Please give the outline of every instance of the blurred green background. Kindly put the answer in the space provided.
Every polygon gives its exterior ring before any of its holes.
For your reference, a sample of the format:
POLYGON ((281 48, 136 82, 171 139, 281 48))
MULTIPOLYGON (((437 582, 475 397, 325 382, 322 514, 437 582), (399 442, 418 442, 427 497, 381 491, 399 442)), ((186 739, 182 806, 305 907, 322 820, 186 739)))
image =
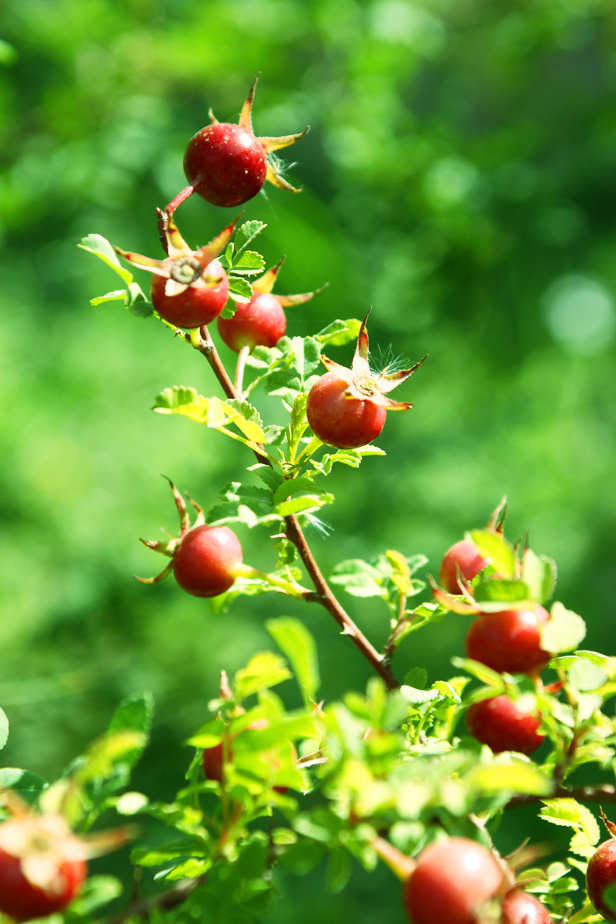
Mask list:
MULTIPOLYGON (((155 574, 162 560, 137 543, 177 524, 164 473, 208 508, 225 481, 240 479, 251 460, 222 437, 181 419, 160 418, 149 410, 156 394, 171 384, 191 384, 205 394, 217 387, 205 361, 152 320, 140 321, 114 304, 92 308, 88 300, 117 286, 117 278, 75 244, 88 233, 100 232, 125 249, 160 256, 154 212, 183 187, 182 156, 188 138, 206 123, 210 105, 221 121, 236 121, 255 72, 261 72, 253 115, 256 134, 273 135, 312 129, 301 142, 283 153, 299 197, 270 188, 246 206, 244 216, 268 222, 261 246, 269 266, 287 254, 276 288, 281 295, 331 285, 309 305, 289 310, 289 334, 312 333, 336 317, 362 317, 372 304, 370 335, 373 352, 429 360, 397 396, 416 403, 411 413, 391 415, 379 443, 388 459, 368 459, 357 472, 341 468, 331 480, 338 504, 323 513, 333 528, 330 538, 311 537, 326 574, 341 558, 374 556, 389 548, 428 555, 435 574, 444 550, 470 528, 484 524, 504 493, 510 500, 507 535, 513 540, 529 529, 532 547, 558 560, 558 598, 588 619, 587 647, 611 651, 616 547, 615 389, 616 197, 616 8, 611 0, 386 0, 4 0, 0 15, 0 516, 1 701, 13 726, 3 760, 52 778, 104 725, 123 694, 152 689, 158 707, 153 747, 138 781, 154 795, 170 797, 189 756, 179 745, 203 718, 222 667, 232 672, 268 640, 262 621, 277 613, 303 616, 320 641, 324 697, 365 684, 369 671, 324 613, 273 596, 237 603, 222 616, 181 593, 173 581, 143 588, 131 576, 155 574)), ((454 618, 409 640, 399 653, 398 672, 425 663, 432 679, 447 675, 450 656, 462 652, 466 620, 454 618)), ((318 917, 326 924, 356 905, 362 921, 399 921, 400 911, 386 873, 369 882, 358 872, 353 891, 324 902, 318 917)), ((184 236, 194 245, 206 243, 231 216, 193 196, 177 215, 184 236)), ((388 634, 384 610, 350 599, 348 608, 378 645, 388 634)), ((274 560, 262 536, 241 534, 247 560, 267 570, 274 560)), ((289 920, 289 904, 282 902, 270 921, 289 920)), ((311 920, 309 903, 293 911, 296 921, 311 920)), ((349 361, 351 346, 332 358, 349 361)))

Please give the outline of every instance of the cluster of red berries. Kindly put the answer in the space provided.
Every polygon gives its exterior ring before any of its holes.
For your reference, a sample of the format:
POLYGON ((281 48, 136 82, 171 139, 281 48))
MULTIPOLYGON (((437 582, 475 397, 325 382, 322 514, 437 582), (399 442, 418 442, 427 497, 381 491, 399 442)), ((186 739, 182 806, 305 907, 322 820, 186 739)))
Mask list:
MULTIPOLYGON (((541 628, 550 618, 549 613, 537 603, 530 603, 524 606, 482 613, 471 624, 466 637, 466 650, 469 657, 500 673, 525 674, 535 678, 552 656, 541 647, 541 628)), ((470 733, 496 753, 506 750, 514 750, 528 755, 536 750, 545 738, 537 732, 541 724, 539 718, 523 711, 509 696, 501 695, 479 701, 470 706, 467 713, 467 726, 470 733)), ((490 565, 490 561, 483 557, 476 545, 468 538, 455 543, 446 553, 442 561, 439 576, 441 585, 447 593, 457 595, 469 593, 470 582, 490 565)))
POLYGON ((476 842, 465 838, 454 837, 431 844, 419 855, 414 869, 405 881, 403 896, 406 911, 413 924, 476 924, 483 920, 497 920, 502 924, 551 924, 551 917, 545 906, 531 895, 509 881, 512 877, 488 849, 476 842), (491 905, 495 906, 491 916, 485 916, 491 905))

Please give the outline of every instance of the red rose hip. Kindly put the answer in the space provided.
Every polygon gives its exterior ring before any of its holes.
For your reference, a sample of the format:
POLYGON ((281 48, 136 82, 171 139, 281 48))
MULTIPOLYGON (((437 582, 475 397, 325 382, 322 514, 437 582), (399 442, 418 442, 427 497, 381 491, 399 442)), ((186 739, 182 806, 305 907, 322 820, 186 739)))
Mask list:
POLYGON ((239 304, 232 318, 218 318, 217 325, 219 333, 225 344, 238 353, 243 347, 247 347, 251 350, 256 346, 274 347, 286 331, 286 318, 285 313, 277 297, 269 293, 255 293, 247 304, 239 304))
POLYGON ((501 924, 552 924, 552 919, 546 907, 538 900, 521 889, 517 888, 511 891, 505 896, 501 908, 501 924))
POLYGON ((541 745, 545 737, 537 733, 541 721, 531 714, 523 712, 511 698, 504 694, 474 703, 467 709, 466 722, 469 733, 479 741, 489 746, 494 753, 510 750, 529 755, 541 745))
POLYGON ((18 921, 28 921, 62 911, 74 898, 87 874, 87 865, 79 842, 72 835, 61 816, 51 815, 44 816, 29 815, 15 817, 0 824, 0 911, 18 921))
POLYGON ((464 589, 460 583, 458 570, 464 580, 469 582, 489 564, 489 560, 483 557, 473 542, 467 539, 463 539, 456 543, 446 552, 441 564, 439 577, 441 586, 451 594, 464 594, 464 589))
POLYGON ((227 526, 211 526, 204 524, 189 530, 178 545, 173 558, 173 571, 178 584, 189 594, 199 597, 213 597, 225 592, 231 587, 238 574, 238 567, 242 562, 242 550, 240 542, 232 531, 227 526))
POLYGON ((490 852, 480 844, 465 838, 452 838, 430 845, 420 855, 415 869, 405 882, 403 897, 406 910, 413 924, 476 924, 483 905, 497 893, 503 880, 503 874, 499 865, 490 852))
POLYGON ((549 613, 537 603, 522 609, 513 609, 481 614, 472 624, 466 637, 466 648, 468 656, 499 672, 535 674, 550 660, 551 655, 541 648, 540 627, 549 620, 549 613))
POLYGON ((610 891, 610 899, 612 907, 608 906, 604 896, 608 888, 616 885, 616 839, 612 838, 600 845, 591 858, 588 865, 586 877, 586 882, 589 898, 596 910, 608 921, 616 921, 616 887, 610 891))
POLYGON ((368 398, 360 398, 347 395, 348 384, 335 373, 325 373, 312 387, 308 395, 307 410, 307 419, 315 435, 324 442, 340 449, 351 449, 365 445, 375 439, 383 429, 386 418, 386 409, 368 398))
POLYGON ((153 275, 151 285, 151 295, 152 303, 160 317, 177 327, 185 329, 193 329, 210 323, 221 313, 227 301, 229 289, 226 273, 218 260, 213 260, 206 268, 202 275, 180 293, 171 295, 166 293, 167 279, 159 275, 153 275))

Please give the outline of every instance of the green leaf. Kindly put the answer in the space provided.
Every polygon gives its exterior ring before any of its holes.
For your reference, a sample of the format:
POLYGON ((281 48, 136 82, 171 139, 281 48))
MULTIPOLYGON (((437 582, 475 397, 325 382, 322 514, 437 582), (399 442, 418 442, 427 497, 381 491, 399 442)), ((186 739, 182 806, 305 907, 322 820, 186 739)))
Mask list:
POLYGON ((108 240, 99 234, 91 234, 82 239, 78 247, 98 257, 110 267, 113 271, 119 275, 128 287, 133 280, 133 276, 131 272, 122 265, 113 247, 108 240))
MULTIPOLYGON (((253 294, 252 288, 249 282, 245 279, 239 276, 228 275, 229 295, 233 301, 242 304, 249 302, 253 294)), ((225 307, 222 313, 223 318, 233 317, 234 310, 229 310, 225 307)))
POLYGON ((118 878, 107 875, 93 875, 87 877, 78 895, 71 904, 70 909, 71 915, 75 914, 85 918, 92 917, 93 912, 122 895, 123 886, 118 878))
POLYGON ((271 652, 267 651, 255 654, 246 667, 240 669, 236 672, 233 686, 238 703, 253 694, 272 687, 292 677, 292 675, 285 662, 281 657, 271 652))
POLYGON ((142 733, 148 737, 151 727, 154 707, 151 693, 146 692, 130 696, 121 702, 114 713, 108 727, 108 732, 112 733, 128 729, 142 733))
POLYGON ((543 604, 552 596, 556 583, 557 572, 555 562, 546 556, 536 554, 528 547, 523 553, 522 564, 522 579, 529 588, 530 599, 543 604))
POLYGON ((279 516, 284 517, 295 514, 296 515, 313 511, 318 509, 326 504, 333 502, 334 498, 333 494, 322 492, 317 493, 305 494, 295 496, 275 506, 275 511, 279 516))
POLYGON ((502 794, 505 799, 507 792, 512 793, 535 795, 545 795, 549 793, 553 785, 551 779, 543 774, 532 762, 515 758, 502 762, 497 759, 492 763, 478 766, 472 769, 465 778, 469 784, 485 794, 502 794))
POLYGON ((474 530, 466 535, 477 547, 484 558, 488 559, 502 578, 512 578, 515 574, 515 554, 513 549, 504 538, 502 534, 488 530, 474 530))
POLYGON ((8 717, 4 711, 0 706, 0 749, 4 747, 8 739, 9 729, 9 724, 8 717))
POLYGON ((256 274, 263 270, 265 266, 265 261, 261 254, 253 251, 244 250, 242 251, 236 251, 232 261, 232 274, 252 275, 256 274))
POLYGON ((541 809, 539 814, 542 819, 558 826, 566 826, 574 829, 574 833, 571 841, 570 848, 573 852, 585 856, 591 855, 601 836, 601 830, 592 812, 572 798, 547 799, 545 806, 541 809))
POLYGON ((435 689, 428 690, 415 688, 405 684, 400 687, 400 693, 405 701, 412 705, 418 705, 433 701, 439 698, 439 691, 435 689))
POLYGON ((234 238, 235 252, 236 254, 243 250, 251 241, 268 226, 259 220, 252 220, 242 224, 238 229, 234 238))
POLYGON ((504 692, 506 688, 502 674, 493 670, 480 662, 470 659, 456 657, 452 657, 451 662, 457 668, 463 669, 485 684, 500 690, 504 692))
POLYGON ((35 797, 48 788, 48 783, 41 777, 36 774, 24 769, 16 768, 2 768, 0 771, 0 790, 9 789, 16 792, 29 802, 35 797))
POLYGON ((379 570, 372 565, 360 559, 354 559, 341 562, 332 571, 331 582, 341 586, 351 595, 361 597, 369 597, 374 596, 387 597, 386 591, 383 586, 383 576, 379 570))
POLYGON ((320 345, 327 344, 334 346, 342 346, 349 342, 356 341, 358 337, 361 323, 358 319, 350 319, 346 320, 336 319, 314 336, 320 345))
POLYGON ((560 602, 555 602, 552 606, 550 612, 551 619, 541 627, 541 645, 544 650, 555 653, 575 649, 586 635, 586 625, 582 617, 567 608, 560 602))
POLYGON ((313 637, 303 623, 296 619, 289 617, 268 620, 265 624, 267 630, 289 661, 304 695, 304 699, 307 704, 315 701, 320 682, 316 645, 313 637))
POLYGON ((344 847, 336 847, 329 853, 326 874, 326 888, 331 893, 340 893, 346 886, 351 876, 352 870, 352 862, 350 853, 344 847))
POLYGON ((491 604, 488 608, 481 607, 483 612, 495 609, 494 604, 500 604, 495 611, 506 609, 505 604, 528 601, 531 597, 528 586, 522 580, 508 580, 492 578, 478 584, 475 590, 475 599, 478 604, 491 604))
POLYGON ((164 390, 156 398, 152 408, 159 413, 170 414, 176 413, 215 429, 222 430, 232 437, 236 435, 227 432, 225 428, 231 425, 236 426, 243 436, 242 442, 263 443, 266 437, 260 425, 260 418, 255 408, 247 402, 234 399, 225 402, 216 397, 206 398, 198 394, 195 388, 184 386, 174 386, 164 390))

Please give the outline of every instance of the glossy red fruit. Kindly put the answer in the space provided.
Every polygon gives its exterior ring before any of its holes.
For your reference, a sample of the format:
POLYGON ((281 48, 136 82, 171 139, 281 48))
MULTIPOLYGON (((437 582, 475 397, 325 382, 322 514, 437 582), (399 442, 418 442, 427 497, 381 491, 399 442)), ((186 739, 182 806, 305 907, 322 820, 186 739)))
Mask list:
POLYGON ((306 411, 308 421, 315 435, 324 442, 340 449, 350 449, 365 445, 375 439, 383 429, 386 418, 386 409, 369 398, 363 399, 347 395, 348 384, 334 373, 326 373, 314 384, 309 392, 306 411))
POLYGON ((247 347, 251 350, 256 346, 274 347, 285 333, 286 327, 286 317, 277 297, 269 293, 255 293, 248 303, 238 305, 236 312, 231 318, 218 318, 217 325, 219 333, 225 344, 238 353, 243 347, 247 347))
POLYGON ((468 656, 499 672, 534 674, 544 667, 552 655, 541 648, 540 627, 549 620, 549 615, 545 609, 536 603, 527 608, 505 610, 494 613, 484 613, 473 622, 468 632, 466 640, 466 648, 468 656))
POLYGON ((538 900, 521 889, 517 888, 506 894, 501 907, 501 924, 553 924, 551 916, 545 906, 538 900))
POLYGON ((153 275, 151 285, 151 298, 153 306, 162 318, 177 327, 185 329, 197 328, 210 323, 221 313, 227 301, 229 289, 226 273, 218 260, 213 260, 206 268, 201 277, 178 294, 170 295, 166 294, 167 278, 159 275, 153 275))
POLYGON ((450 594, 464 594, 464 589, 459 581, 458 570, 468 583, 489 564, 489 560, 484 558, 471 540, 463 539, 453 545, 445 554, 441 564, 439 577, 441 586, 450 594))
POLYGON ((197 132, 189 141, 184 158, 184 171, 190 185, 177 196, 167 207, 172 211, 194 191, 211 204, 225 207, 239 205, 254 197, 268 180, 278 187, 295 192, 299 191, 283 179, 274 163, 268 162, 267 154, 292 144, 303 136, 308 130, 295 134, 276 137, 256 137, 253 131, 251 115, 257 81, 256 77, 242 109, 238 124, 218 122, 210 111, 211 124, 197 132))
POLYGON ((51 816, 32 816, 11 819, 0 825, 0 911, 18 921, 27 921, 61 911, 69 904, 78 891, 87 874, 87 863, 82 857, 73 856, 67 846, 71 841, 62 819, 51 816))
POLYGON ((544 736, 538 734, 540 720, 528 713, 522 711, 512 699, 504 694, 474 703, 467 709, 466 722, 469 733, 479 741, 489 746, 494 753, 510 750, 530 755, 544 742, 544 736))
POLYGON ((497 893, 503 879, 501 868, 488 850, 476 842, 463 838, 451 838, 428 846, 420 855, 415 869, 405 882, 403 895, 406 911, 413 924, 476 924, 483 905, 497 893))
POLYGON ((587 890, 590 900, 597 911, 608 921, 616 921, 616 887, 610 895, 612 907, 608 906, 605 900, 606 889, 616 884, 616 839, 612 838, 600 845, 591 858, 588 865, 586 877, 587 890))
POLYGON ((196 192, 212 204, 220 206, 236 206, 254 197, 264 185, 267 174, 267 163, 265 151, 253 133, 237 124, 215 122, 203 128, 190 139, 184 157, 184 172, 189 182, 193 183, 199 177, 202 181, 196 192))
POLYGON ((225 526, 211 526, 204 524, 193 528, 185 534, 175 552, 173 559, 173 571, 178 584, 188 593, 198 597, 214 597, 226 591, 232 586, 237 575, 237 567, 242 561, 242 551, 241 544, 232 530, 225 526))

